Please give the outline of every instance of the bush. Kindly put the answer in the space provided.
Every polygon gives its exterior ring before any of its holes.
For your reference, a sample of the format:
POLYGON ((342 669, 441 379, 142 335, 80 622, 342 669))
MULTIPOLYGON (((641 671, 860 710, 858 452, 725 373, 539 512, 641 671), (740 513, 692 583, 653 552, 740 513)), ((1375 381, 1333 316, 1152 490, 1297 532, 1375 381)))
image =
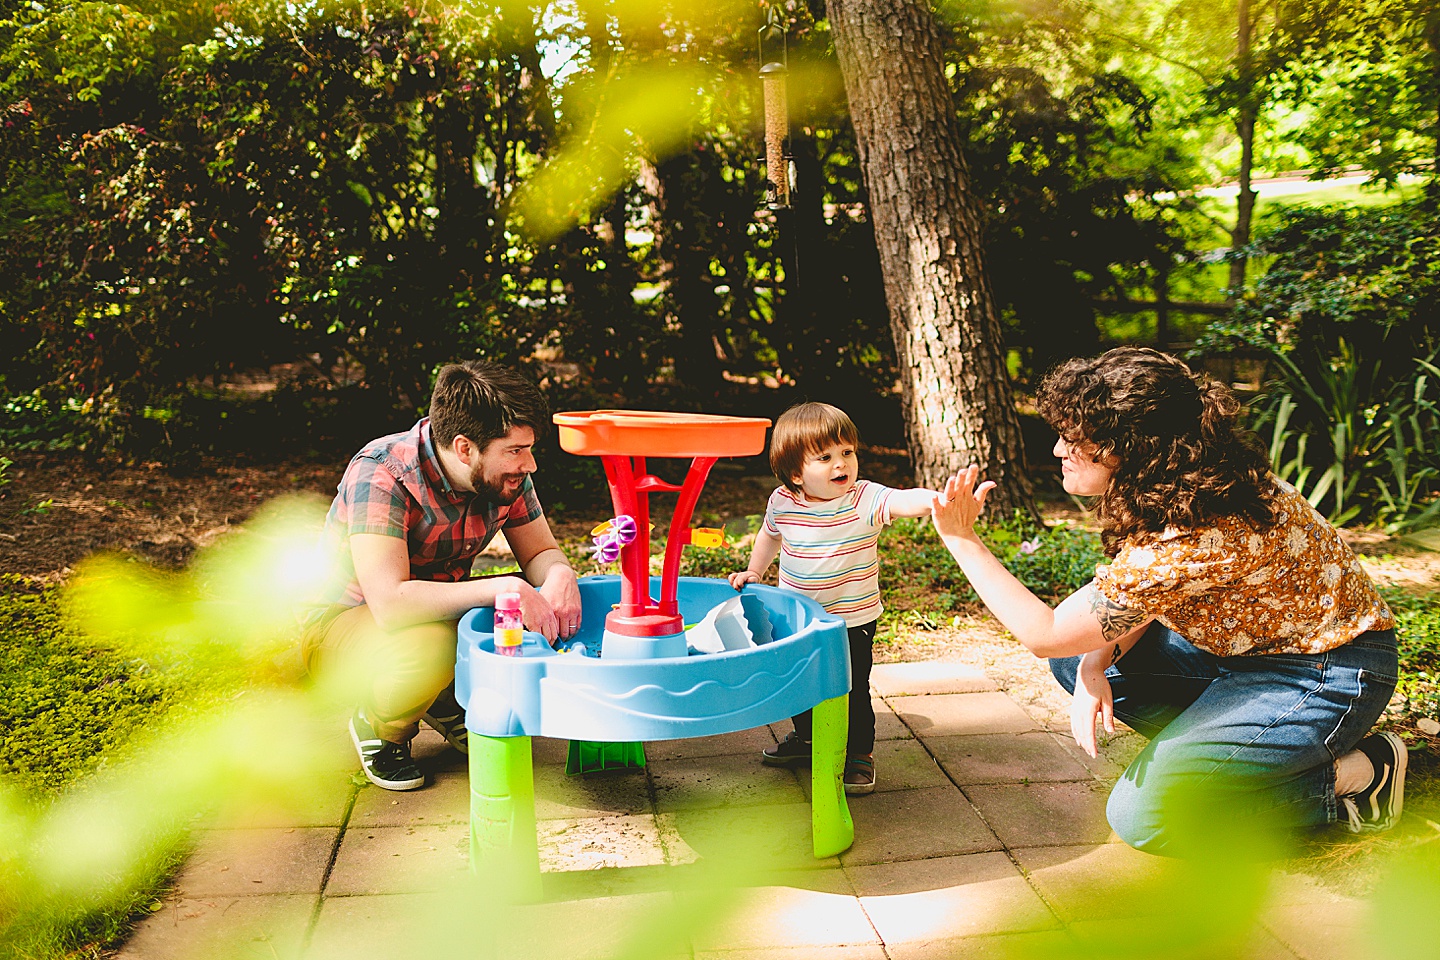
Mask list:
POLYGON ((1354 519, 1382 523, 1391 533, 1432 523, 1440 512, 1431 502, 1440 491, 1440 451, 1433 439, 1440 430, 1440 371, 1434 364, 1440 352, 1440 237, 1433 201, 1420 200, 1373 208, 1301 208, 1286 210, 1276 230, 1259 243, 1259 252, 1274 257, 1271 266, 1231 317, 1213 325, 1197 345, 1197 354, 1246 348, 1264 355, 1274 376, 1253 423, 1270 446, 1272 465, 1336 524, 1354 519))

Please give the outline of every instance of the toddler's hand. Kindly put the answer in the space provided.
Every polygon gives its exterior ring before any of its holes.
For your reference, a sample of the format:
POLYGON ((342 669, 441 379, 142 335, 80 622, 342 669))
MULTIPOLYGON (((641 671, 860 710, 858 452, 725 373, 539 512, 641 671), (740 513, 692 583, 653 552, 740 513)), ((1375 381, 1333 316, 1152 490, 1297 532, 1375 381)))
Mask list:
POLYGON ((739 591, 746 583, 759 582, 760 578, 757 574, 747 569, 748 570, 739 571, 732 573, 727 577, 732 589, 739 591))

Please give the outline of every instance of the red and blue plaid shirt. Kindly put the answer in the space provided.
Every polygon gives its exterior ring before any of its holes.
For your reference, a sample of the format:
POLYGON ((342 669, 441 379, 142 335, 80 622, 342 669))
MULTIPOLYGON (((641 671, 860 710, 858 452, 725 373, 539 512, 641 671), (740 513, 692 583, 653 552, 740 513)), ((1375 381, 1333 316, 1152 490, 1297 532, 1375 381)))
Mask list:
POLYGON ((350 460, 326 519, 326 538, 335 553, 337 572, 323 600, 325 607, 335 604, 354 606, 364 602, 346 540, 353 534, 376 534, 406 539, 412 580, 459 582, 470 577, 474 560, 501 528, 522 526, 544 515, 528 476, 517 499, 507 507, 490 503, 471 493, 456 490, 445 477, 432 440, 428 418, 423 418, 409 431, 383 437, 371 442, 350 460))

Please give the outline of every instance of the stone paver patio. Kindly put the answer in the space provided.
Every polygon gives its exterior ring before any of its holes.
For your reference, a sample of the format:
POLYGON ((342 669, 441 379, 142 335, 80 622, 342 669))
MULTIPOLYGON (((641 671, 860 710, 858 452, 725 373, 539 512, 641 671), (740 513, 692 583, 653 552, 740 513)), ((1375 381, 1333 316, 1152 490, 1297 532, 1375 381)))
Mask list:
MULTIPOLYGON (((761 766, 757 752, 786 733, 788 722, 718 737, 648 744, 646 770, 567 778, 564 741, 534 740, 536 790, 545 901, 509 907, 474 885, 468 867, 468 787, 464 758, 427 731, 415 745, 433 780, 420 792, 392 793, 354 783, 355 759, 341 720, 308 731, 331 748, 333 785, 293 814, 207 829, 162 908, 139 926, 117 955, 125 960, 192 958, 472 957, 539 958, 639 957, 708 960, 893 960, 1124 955, 1178 956, 1189 941, 1174 903, 1205 895, 1186 886, 1185 867, 1133 851, 1110 834, 1103 813, 1109 783, 1122 769, 1116 758, 1090 759, 1059 729, 1048 729, 973 666, 935 661, 876 665, 872 692, 877 715, 877 791, 851 800, 856 843, 839 857, 815 861, 809 850, 808 776, 761 766)), ((1276 871, 1258 921, 1245 921, 1209 956, 1277 960, 1364 960, 1363 906, 1276 871)))

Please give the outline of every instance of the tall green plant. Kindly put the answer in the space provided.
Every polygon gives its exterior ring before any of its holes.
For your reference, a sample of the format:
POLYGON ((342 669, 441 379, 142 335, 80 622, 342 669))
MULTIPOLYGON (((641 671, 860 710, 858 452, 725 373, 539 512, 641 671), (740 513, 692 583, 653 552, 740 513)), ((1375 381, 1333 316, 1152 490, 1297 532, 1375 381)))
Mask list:
POLYGON ((1309 377, 1284 353, 1272 357, 1280 374, 1270 404, 1262 410, 1257 427, 1269 437, 1268 451, 1275 474, 1293 485, 1334 523, 1342 524, 1358 518, 1382 524, 1392 534, 1425 526, 1440 518, 1440 447, 1433 438, 1440 425, 1440 409, 1436 396, 1440 373, 1433 353, 1430 359, 1416 358, 1412 376, 1386 386, 1380 380, 1380 362, 1361 360, 1342 338, 1339 353, 1318 377, 1309 377), (1311 444, 1314 437, 1323 437, 1324 442, 1311 444))

